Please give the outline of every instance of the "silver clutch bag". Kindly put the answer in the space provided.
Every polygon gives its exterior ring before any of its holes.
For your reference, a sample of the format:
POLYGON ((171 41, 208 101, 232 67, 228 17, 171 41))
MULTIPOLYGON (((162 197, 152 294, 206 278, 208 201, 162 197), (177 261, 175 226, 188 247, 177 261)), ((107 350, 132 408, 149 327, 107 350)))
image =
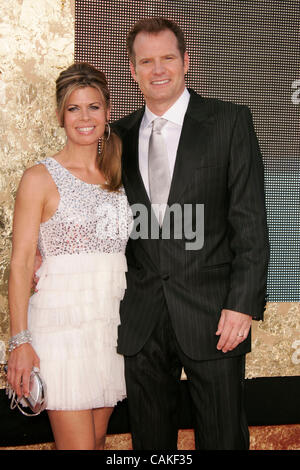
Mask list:
MULTIPOLYGON (((18 398, 15 392, 7 382, 6 389, 6 393, 11 401, 10 404, 10 409, 18 408, 24 416, 34 416, 38 415, 46 408, 47 404, 47 394, 46 385, 41 376, 38 368, 34 367, 30 375, 29 392, 28 398, 23 396, 18 398), (32 411, 28 414, 23 408, 28 408, 32 411)), ((3 368, 7 373, 7 365, 3 368)))

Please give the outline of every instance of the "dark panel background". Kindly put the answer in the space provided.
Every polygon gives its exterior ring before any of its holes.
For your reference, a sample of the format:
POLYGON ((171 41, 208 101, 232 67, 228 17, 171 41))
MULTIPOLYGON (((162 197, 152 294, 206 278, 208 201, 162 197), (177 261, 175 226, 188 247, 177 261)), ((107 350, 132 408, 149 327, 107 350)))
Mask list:
POLYGON ((300 231, 299 194, 300 173, 299 122, 299 104, 292 101, 293 84, 299 77, 299 32, 300 4, 298 0, 221 0, 198 1, 192 0, 77 0, 75 16, 75 60, 87 61, 106 72, 113 98, 112 121, 131 112, 144 103, 137 86, 130 76, 125 44, 126 35, 129 29, 140 17, 163 16, 176 20, 185 32, 190 60, 190 70, 187 76, 187 85, 204 96, 213 97, 248 105, 251 109, 265 164, 266 197, 271 247, 271 258, 268 283, 269 301, 300 301, 300 231))
MULTIPOLYGON (((300 422, 300 409, 298 405, 299 398, 300 377, 272 377, 270 378, 258 378, 245 381, 245 406, 249 426, 296 424, 300 422)), ((0 430, 0 446, 12 446, 27 445, 53 441, 53 436, 46 410, 32 419, 21 414, 17 409, 11 411, 7 405, 7 398, 4 390, 0 390, 0 407, 1 411, 0 430)), ((108 426, 108 434, 130 433, 130 424, 128 416, 127 398, 115 407, 108 426)), ((190 404, 187 382, 183 380, 180 385, 180 401, 178 405, 179 423, 178 429, 193 429, 193 411, 190 404)))

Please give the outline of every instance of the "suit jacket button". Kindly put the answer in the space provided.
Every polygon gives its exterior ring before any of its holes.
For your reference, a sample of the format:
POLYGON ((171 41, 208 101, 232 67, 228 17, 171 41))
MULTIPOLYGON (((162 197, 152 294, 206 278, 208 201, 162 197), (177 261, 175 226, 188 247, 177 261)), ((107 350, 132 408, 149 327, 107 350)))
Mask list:
POLYGON ((169 274, 165 273, 164 272, 161 276, 164 281, 165 279, 165 281, 169 279, 169 274))

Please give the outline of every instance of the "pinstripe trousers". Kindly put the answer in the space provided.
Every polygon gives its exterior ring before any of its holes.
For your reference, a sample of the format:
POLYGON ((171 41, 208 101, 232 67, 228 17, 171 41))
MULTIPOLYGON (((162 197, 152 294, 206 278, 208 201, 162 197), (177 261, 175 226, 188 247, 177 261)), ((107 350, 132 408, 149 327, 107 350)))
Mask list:
POLYGON ((241 356, 204 361, 196 361, 191 359, 183 353, 176 339, 166 307, 149 339, 140 352, 133 356, 125 356, 125 370, 133 449, 138 450, 177 450, 179 392, 180 379, 183 366, 188 379, 188 385, 193 411, 196 449, 207 450, 247 450, 249 446, 249 435, 243 401, 245 355, 241 356))

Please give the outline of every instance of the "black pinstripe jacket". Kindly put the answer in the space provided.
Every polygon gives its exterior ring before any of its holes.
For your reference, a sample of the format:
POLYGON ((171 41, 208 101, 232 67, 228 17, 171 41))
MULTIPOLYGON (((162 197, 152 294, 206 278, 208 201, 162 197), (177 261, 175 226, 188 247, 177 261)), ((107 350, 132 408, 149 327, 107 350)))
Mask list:
MULTIPOLYGON (((128 356, 138 352, 146 342, 162 310, 166 305, 179 343, 186 355, 197 360, 223 357, 224 353, 216 349, 218 338, 215 334, 222 307, 251 315, 254 319, 261 319, 264 311, 268 259, 269 251, 266 219, 262 160, 249 109, 245 106, 202 97, 189 89, 191 95, 181 134, 170 191, 168 205, 179 204, 183 210, 186 204, 194 206, 192 224, 196 226, 196 204, 203 204, 204 209, 203 246, 196 250, 186 250, 187 237, 175 238, 173 231, 175 223, 184 225, 183 219, 175 221, 171 218, 170 239, 163 239, 161 230, 159 239, 130 239, 126 251, 128 266, 126 294, 121 304, 121 322, 118 339, 118 351, 128 356)), ((123 140, 123 182, 130 205, 141 204, 148 208, 149 218, 151 213, 150 204, 138 167, 138 133, 144 109, 139 110, 114 123, 114 128, 123 140)), ((250 351, 251 341, 250 333, 247 339, 226 356, 238 355, 250 351)))

